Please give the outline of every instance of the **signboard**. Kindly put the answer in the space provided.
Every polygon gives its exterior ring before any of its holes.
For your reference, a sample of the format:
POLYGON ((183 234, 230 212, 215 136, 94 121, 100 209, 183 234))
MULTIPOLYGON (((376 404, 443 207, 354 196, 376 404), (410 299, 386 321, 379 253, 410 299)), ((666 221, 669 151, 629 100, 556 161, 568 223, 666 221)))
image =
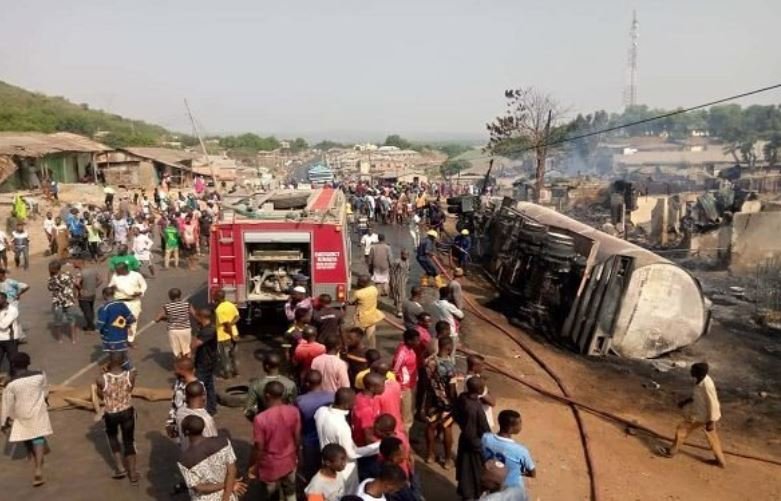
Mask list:
POLYGON ((337 267, 341 258, 341 251, 321 251, 314 253, 314 268, 316 271, 335 270, 337 267))

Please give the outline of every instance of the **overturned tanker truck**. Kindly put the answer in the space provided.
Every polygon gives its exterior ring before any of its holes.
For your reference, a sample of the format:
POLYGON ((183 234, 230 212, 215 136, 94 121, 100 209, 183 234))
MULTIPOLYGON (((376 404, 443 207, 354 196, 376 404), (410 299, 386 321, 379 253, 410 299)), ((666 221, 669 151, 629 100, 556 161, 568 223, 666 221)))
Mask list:
POLYGON ((483 210, 477 217, 480 221, 478 252, 490 276, 502 294, 508 315, 533 326, 537 330, 583 354, 602 355, 610 353, 632 358, 652 358, 692 343, 707 332, 710 318, 709 303, 696 279, 679 266, 645 249, 597 230, 550 209, 535 204, 507 200, 483 210))

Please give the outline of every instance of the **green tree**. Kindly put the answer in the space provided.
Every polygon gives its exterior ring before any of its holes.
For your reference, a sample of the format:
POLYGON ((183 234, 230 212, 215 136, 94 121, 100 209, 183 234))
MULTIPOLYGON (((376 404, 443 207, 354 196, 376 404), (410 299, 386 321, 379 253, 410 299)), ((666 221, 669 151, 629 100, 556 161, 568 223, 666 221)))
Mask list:
POLYGON ((413 144, 407 140, 396 134, 394 134, 386 137, 384 144, 384 146, 394 146, 400 149, 411 149, 413 144))
POLYGON ((449 143, 434 148, 446 154, 450 158, 454 158, 472 149, 469 145, 462 144, 456 143, 449 143))
MULTIPOLYGON (((576 118, 566 126, 566 132, 568 137, 574 137, 597 132, 603 129, 608 125, 610 118, 606 111, 601 110, 591 114, 584 115, 578 114, 576 118)), ((595 135, 584 138, 575 140, 567 143, 570 151, 573 154, 589 167, 593 165, 599 142, 602 138, 598 135, 595 135)))
POLYGON ((471 163, 467 160, 463 159, 449 159, 440 166, 440 172, 442 176, 446 179, 448 179, 452 176, 454 176, 463 171, 471 167, 471 163))
POLYGON ((225 136, 220 139, 220 146, 227 149, 243 149, 251 151, 272 151, 280 148, 281 144, 274 136, 262 137, 253 133, 245 133, 237 136, 225 136))
POLYGON ((135 120, 130 120, 117 115, 98 110, 92 110, 87 105, 73 103, 61 97, 53 97, 31 92, 0 81, 0 130, 9 131, 33 131, 47 133, 61 131, 90 136, 94 136, 97 132, 108 133, 105 137, 101 136, 101 141, 111 146, 122 146, 158 144, 173 134, 162 127, 135 120))
POLYGON ((294 153, 297 153, 307 149, 309 146, 307 142, 302 138, 298 137, 289 143, 290 145, 289 150, 294 153))
POLYGON ((763 157, 770 167, 775 167, 779 161, 779 150, 781 150, 781 132, 771 134, 771 136, 763 147, 763 157))
POLYGON ((313 148, 323 151, 326 151, 333 148, 342 148, 346 147, 344 144, 329 140, 323 140, 313 146, 313 148))
POLYGON ((561 109, 557 102, 549 95, 530 87, 504 91, 507 102, 506 112, 487 125, 490 136, 488 150, 494 154, 501 154, 516 158, 524 155, 525 151, 533 151, 535 159, 536 195, 538 199, 543 187, 545 168, 545 163, 549 147, 548 143, 553 142, 565 135, 567 127, 560 125, 561 109))

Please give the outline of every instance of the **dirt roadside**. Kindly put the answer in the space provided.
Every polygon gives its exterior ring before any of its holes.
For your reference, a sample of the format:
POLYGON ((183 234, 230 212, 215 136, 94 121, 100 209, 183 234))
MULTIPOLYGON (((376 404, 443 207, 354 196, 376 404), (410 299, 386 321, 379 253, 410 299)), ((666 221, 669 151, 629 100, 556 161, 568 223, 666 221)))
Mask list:
MULTIPOLYGON (((706 463, 712 457, 709 452, 687 447, 676 459, 661 458, 654 452, 661 442, 646 436, 629 434, 625 429, 583 412, 586 430, 590 438, 600 500, 711 499, 781 499, 781 467, 728 456, 728 468, 723 470, 706 463)), ((523 337, 569 386, 572 397, 635 421, 671 436, 680 417, 675 403, 688 394, 690 383, 687 367, 675 368, 660 373, 651 363, 613 358, 588 358, 576 355, 511 327, 516 334, 523 337)), ((524 431, 517 439, 529 447, 537 463, 539 477, 526 481, 532 499, 588 499, 589 487, 583 452, 574 419, 570 410, 503 376, 490 374, 489 388, 498 397, 498 408, 518 408, 524 416, 524 431)), ((721 394, 723 418, 720 424, 720 435, 725 448, 781 459, 781 434, 775 394, 759 400, 748 396, 746 388, 734 388, 735 375, 732 370, 740 371, 753 350, 732 338, 733 349, 729 349, 728 333, 717 324, 711 338, 702 348, 695 345, 681 355, 685 358, 705 358, 715 350, 720 355, 712 373, 721 394), (725 386, 720 385, 719 370, 730 370, 725 386), (731 367, 730 357, 737 367, 731 367)), ((516 345, 499 331, 470 315, 464 323, 464 346, 485 354, 489 360, 532 383, 555 390, 552 380, 516 345)), ((465 282, 465 291, 481 304, 491 301, 492 288, 477 277, 465 282)), ((507 326, 507 319, 488 309, 490 317, 507 326)), ((689 440, 707 446, 703 435, 694 434, 689 440)), ((769 386, 779 387, 776 380, 764 382, 769 386)))

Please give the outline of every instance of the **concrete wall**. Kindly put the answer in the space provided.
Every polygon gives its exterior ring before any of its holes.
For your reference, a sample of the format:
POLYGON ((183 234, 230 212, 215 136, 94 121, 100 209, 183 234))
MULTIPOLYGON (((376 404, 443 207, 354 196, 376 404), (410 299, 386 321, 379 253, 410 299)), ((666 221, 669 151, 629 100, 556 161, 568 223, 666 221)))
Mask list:
POLYGON ((694 233, 689 236, 690 240, 687 245, 691 251, 690 255, 711 259, 718 259, 720 264, 725 263, 729 256, 730 250, 732 231, 732 227, 728 225, 724 225, 714 230, 702 233, 694 233))
POLYGON ((749 273, 758 265, 767 259, 781 257, 781 212, 761 212, 757 213, 736 213, 733 218, 731 242, 731 255, 730 270, 734 273, 749 273))

